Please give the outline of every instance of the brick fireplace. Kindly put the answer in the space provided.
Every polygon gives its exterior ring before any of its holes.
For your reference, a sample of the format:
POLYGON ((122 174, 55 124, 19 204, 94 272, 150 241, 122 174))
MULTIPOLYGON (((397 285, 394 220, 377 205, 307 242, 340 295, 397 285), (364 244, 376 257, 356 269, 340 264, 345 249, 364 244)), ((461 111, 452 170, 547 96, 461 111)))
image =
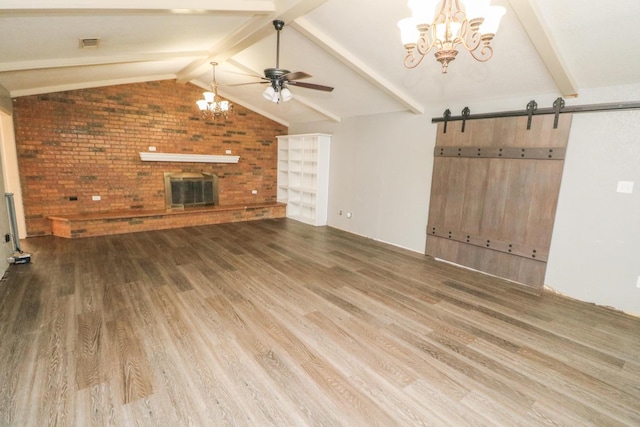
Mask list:
POLYGON ((171 172, 165 172, 164 176, 165 192, 165 205, 167 209, 196 207, 203 206, 212 206, 218 204, 218 179, 216 175, 210 174, 186 172, 175 173, 171 172))
POLYGON ((156 212, 165 210, 165 173, 193 173, 217 176, 218 207, 249 206, 267 206, 276 202, 277 145, 275 135, 287 133, 287 128, 238 105, 226 121, 206 121, 200 118, 195 101, 201 97, 201 89, 189 84, 179 84, 173 81, 160 81, 19 97, 14 104, 14 118, 18 159, 28 236, 52 234, 48 217, 110 216, 117 214, 156 212), (232 154, 240 157, 238 163, 143 162, 138 153, 148 151, 152 147, 159 153, 206 154, 232 154))

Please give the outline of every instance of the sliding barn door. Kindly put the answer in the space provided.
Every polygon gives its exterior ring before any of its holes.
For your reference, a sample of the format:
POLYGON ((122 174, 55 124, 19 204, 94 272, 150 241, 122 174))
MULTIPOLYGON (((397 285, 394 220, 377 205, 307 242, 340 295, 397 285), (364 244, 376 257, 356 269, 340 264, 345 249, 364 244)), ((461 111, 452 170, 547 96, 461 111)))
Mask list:
POLYGON ((436 143, 432 187, 427 232, 426 254, 538 288, 543 285, 571 121, 571 114, 564 114, 559 117, 558 127, 554 129, 554 115, 532 117, 531 129, 527 130, 527 117, 515 117, 473 120, 467 121, 462 133, 462 122, 449 123, 445 134, 443 122, 439 124, 436 143))

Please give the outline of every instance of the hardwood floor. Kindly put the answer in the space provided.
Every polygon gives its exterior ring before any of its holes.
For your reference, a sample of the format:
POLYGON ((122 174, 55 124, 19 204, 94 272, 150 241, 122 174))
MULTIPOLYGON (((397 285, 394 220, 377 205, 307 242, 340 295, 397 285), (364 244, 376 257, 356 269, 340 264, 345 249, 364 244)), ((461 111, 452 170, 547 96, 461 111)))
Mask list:
POLYGON ((317 228, 281 219, 72 240, 50 237, 27 239, 22 248, 32 254, 32 264, 12 266, 0 285, 0 425, 22 426, 67 425, 163 426, 432 425, 640 425, 640 318, 547 293, 539 295, 513 284, 432 260, 424 256, 326 227, 317 228))

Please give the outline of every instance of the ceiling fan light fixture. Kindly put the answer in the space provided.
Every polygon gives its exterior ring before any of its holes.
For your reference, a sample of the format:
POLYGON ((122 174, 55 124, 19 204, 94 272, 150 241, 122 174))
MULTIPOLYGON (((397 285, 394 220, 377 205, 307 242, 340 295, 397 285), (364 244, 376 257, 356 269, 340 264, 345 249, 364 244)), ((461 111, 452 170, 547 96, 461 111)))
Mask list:
POLYGON ((291 92, 288 88, 284 87, 283 87, 280 92, 282 102, 286 102, 292 99, 293 97, 292 93, 291 92))
POLYGON ((277 94, 275 90, 272 86, 268 86, 263 93, 263 97, 268 100, 271 101, 273 100, 274 96, 277 96, 277 94))
MULTIPOLYGON (((261 82, 255 82, 255 84, 268 82, 269 86, 262 92, 262 96, 267 100, 275 103, 286 102, 293 99, 293 95, 286 85, 294 85, 303 88, 328 92, 333 91, 333 87, 298 81, 299 80, 308 78, 313 76, 305 72, 300 71, 292 72, 279 66, 280 48, 280 32, 284 26, 284 22, 280 20, 274 20, 273 23, 277 33, 276 52, 276 63, 275 67, 264 69, 264 77, 261 77, 261 82)), ((241 83, 238 85, 244 85, 248 83, 241 83)))

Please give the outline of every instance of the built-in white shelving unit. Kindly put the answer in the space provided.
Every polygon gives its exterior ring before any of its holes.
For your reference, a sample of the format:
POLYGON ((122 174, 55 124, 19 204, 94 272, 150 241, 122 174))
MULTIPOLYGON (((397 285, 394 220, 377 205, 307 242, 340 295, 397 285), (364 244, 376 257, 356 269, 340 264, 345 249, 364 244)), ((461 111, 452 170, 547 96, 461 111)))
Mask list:
POLYGON ((277 195, 278 201, 287 204, 287 217, 309 224, 318 226, 327 224, 330 145, 331 135, 315 133, 313 134, 289 135, 277 136, 278 142, 278 186, 277 195))

